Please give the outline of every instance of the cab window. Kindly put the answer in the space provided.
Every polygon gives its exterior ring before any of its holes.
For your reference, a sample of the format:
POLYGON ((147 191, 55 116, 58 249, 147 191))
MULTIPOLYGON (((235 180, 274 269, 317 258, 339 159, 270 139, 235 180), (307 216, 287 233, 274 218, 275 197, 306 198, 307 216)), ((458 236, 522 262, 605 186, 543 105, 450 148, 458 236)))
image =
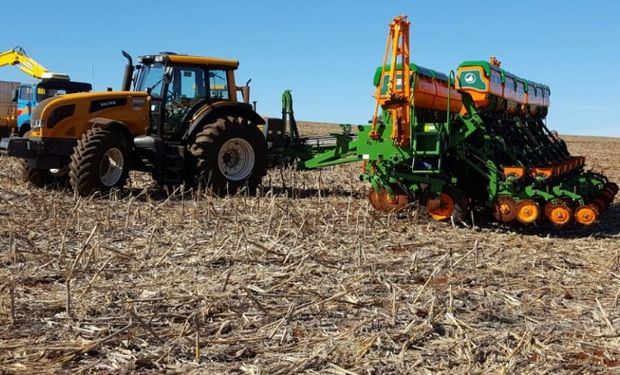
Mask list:
POLYGON ((209 82, 210 98, 214 100, 230 100, 229 96, 227 76, 227 72, 224 70, 210 70, 209 73, 209 82))
POLYGON ((48 98, 56 96, 63 95, 67 94, 67 91, 64 89, 52 89, 40 87, 37 90, 37 101, 41 101, 48 98))
POLYGON ((23 100, 27 101, 31 100, 32 96, 32 88, 28 86, 21 86, 19 90, 19 100, 23 100))
POLYGON ((165 136, 175 136, 182 128, 186 117, 194 106, 201 100, 207 98, 205 77, 207 72, 201 67, 174 67, 172 70, 172 81, 166 86, 165 107, 165 114, 163 132, 165 136))
POLYGON ((172 96, 176 99, 184 99, 193 100, 206 98, 205 79, 205 71, 200 68, 175 68, 174 77, 172 84, 172 96))
POLYGON ((136 87, 137 91, 149 91, 151 96, 157 99, 161 98, 161 92, 163 85, 163 76, 164 70, 162 64, 143 65, 138 83, 136 87))

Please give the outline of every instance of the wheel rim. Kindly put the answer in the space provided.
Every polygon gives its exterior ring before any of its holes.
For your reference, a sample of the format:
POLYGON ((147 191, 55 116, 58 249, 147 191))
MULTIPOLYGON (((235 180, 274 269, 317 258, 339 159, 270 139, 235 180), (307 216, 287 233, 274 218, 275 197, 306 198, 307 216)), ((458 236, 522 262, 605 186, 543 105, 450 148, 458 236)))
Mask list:
POLYGON ((510 197, 498 197, 494 204, 494 216, 498 221, 506 223, 511 222, 516 216, 516 204, 514 200, 510 197))
POLYGON ((69 166, 67 165, 62 168, 55 168, 49 169, 49 171, 53 177, 58 178, 64 177, 68 172, 69 170, 69 166))
POLYGON ((576 209, 574 215, 575 219, 579 224, 586 225, 592 225, 596 220, 598 215, 597 208, 593 206, 589 206, 581 206, 576 209))
POLYGON ((518 203, 517 208, 517 218, 521 223, 526 224, 530 224, 536 221, 540 214, 540 209, 538 205, 534 201, 530 200, 523 200, 518 203))
POLYGON ((107 187, 111 187, 118 183, 123 173, 124 169, 124 157, 122 152, 117 148, 109 148, 105 153, 101 161, 99 170, 100 172, 100 179, 103 185, 107 187))
POLYGON ((381 207, 379 199, 379 194, 381 194, 373 189, 371 189, 368 195, 368 199, 372 207, 376 210, 380 211, 381 207))
POLYGON ((395 193, 391 196, 386 190, 381 197, 383 209, 387 212, 397 212, 401 211, 407 207, 409 203, 409 199, 407 195, 403 194, 395 193))
POLYGON ((254 168, 255 160, 255 155, 254 150, 249 142, 241 138, 232 138, 225 142, 220 149, 218 156, 218 166, 222 174, 228 179, 234 181, 240 181, 248 178, 254 168))
POLYGON ((430 201, 429 204, 427 202, 427 210, 431 217, 435 220, 441 221, 450 218, 454 210, 454 201, 451 196, 445 193, 441 193, 438 198, 430 201))
POLYGON ((549 201, 545 208, 545 213, 548 219, 554 224, 558 226, 562 226, 567 224, 570 222, 572 215, 571 209, 567 206, 563 204, 555 204, 549 201))
POLYGON ((373 208, 377 210, 390 213, 391 212, 397 212, 401 211, 407 207, 409 203, 409 198, 407 195, 396 192, 391 196, 386 190, 383 189, 379 191, 371 190, 369 194, 368 198, 373 208))

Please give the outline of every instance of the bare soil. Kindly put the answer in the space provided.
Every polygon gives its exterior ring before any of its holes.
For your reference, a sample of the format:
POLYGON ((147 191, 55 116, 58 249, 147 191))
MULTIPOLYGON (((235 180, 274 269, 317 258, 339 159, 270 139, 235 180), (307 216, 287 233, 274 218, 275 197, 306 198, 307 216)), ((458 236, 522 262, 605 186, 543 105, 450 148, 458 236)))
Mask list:
MULTIPOLYGON (((320 171, 273 170, 265 180, 262 195, 219 198, 178 194, 169 197, 150 188, 150 177, 134 173, 130 192, 93 199, 77 199, 69 192, 33 189, 18 181, 17 163, 8 157, 0 161, 0 374, 91 373, 380 374, 427 373, 463 374, 512 373, 620 373, 620 207, 615 203, 596 225, 587 229, 574 226, 561 230, 545 225, 530 228, 502 227, 479 218, 463 227, 434 222, 415 212, 399 217, 372 211, 366 199, 366 188, 357 178, 359 165, 348 165, 320 171)), ((572 154, 587 156, 587 165, 620 182, 620 138, 566 137, 572 154)), ((314 124, 302 128, 306 134, 319 134, 333 129, 314 124)))

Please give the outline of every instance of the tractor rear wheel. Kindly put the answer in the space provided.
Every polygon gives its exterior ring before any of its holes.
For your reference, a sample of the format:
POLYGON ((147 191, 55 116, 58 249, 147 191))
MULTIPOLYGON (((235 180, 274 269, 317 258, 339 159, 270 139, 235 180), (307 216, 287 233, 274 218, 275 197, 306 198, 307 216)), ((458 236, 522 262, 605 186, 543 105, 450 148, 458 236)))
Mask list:
POLYGON ((220 118, 205 127, 195 136, 194 141, 189 150, 193 157, 194 164, 190 174, 186 179, 191 185, 210 186, 217 195, 235 194, 240 188, 247 186, 248 192, 254 192, 266 173, 267 165, 267 143, 262 133, 254 123, 242 117, 229 116, 225 118, 220 118))
POLYGON ((114 188, 122 188, 125 184, 128 176, 130 161, 130 139, 123 133, 115 129, 97 128, 89 129, 78 142, 74 149, 71 159, 69 176, 71 187, 80 196, 85 197, 97 192, 104 193, 114 188))

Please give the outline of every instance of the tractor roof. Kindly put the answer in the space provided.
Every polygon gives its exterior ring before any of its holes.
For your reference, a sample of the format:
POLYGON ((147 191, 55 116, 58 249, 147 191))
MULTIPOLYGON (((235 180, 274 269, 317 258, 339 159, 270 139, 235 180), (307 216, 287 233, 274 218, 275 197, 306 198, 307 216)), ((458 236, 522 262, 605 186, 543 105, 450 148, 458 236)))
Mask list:
POLYGON ((236 60, 209 57, 186 55, 169 52, 162 52, 157 55, 148 55, 140 57, 140 61, 144 63, 157 62, 170 62, 175 64, 204 65, 224 67, 236 69, 240 63, 236 60))

